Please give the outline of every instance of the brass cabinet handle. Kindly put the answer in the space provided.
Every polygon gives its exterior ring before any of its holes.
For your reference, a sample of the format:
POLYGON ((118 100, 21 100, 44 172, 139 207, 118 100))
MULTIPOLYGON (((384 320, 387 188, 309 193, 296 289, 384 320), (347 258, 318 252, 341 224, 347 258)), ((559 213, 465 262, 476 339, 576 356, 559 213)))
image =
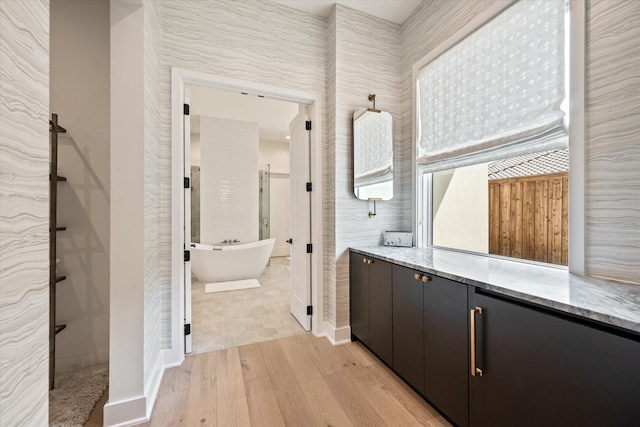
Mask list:
POLYGON ((417 273, 414 274, 414 279, 416 280, 420 280, 421 275, 417 273))
POLYGON ((365 258, 363 258, 363 263, 366 264, 367 264, 367 259, 365 258))
POLYGON ((367 260, 367 264, 369 264, 369 265, 373 263, 373 260, 369 259, 367 260))
POLYGON ((423 283, 425 283, 429 281, 431 279, 427 276, 425 275, 423 275, 421 279, 423 283))
POLYGON ((475 317, 476 313, 482 314, 483 312, 481 307, 476 307, 470 310, 470 339, 471 347, 470 352, 471 376, 482 376, 483 372, 480 368, 476 367, 476 328, 475 317))

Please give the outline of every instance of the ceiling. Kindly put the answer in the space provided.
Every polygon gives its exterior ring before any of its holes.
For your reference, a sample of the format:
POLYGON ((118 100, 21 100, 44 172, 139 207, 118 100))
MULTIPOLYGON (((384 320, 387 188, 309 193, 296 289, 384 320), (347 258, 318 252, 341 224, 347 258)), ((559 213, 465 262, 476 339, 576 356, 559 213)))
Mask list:
POLYGON ((300 10, 319 16, 328 17, 335 4, 340 4, 355 9, 373 16, 387 20, 398 24, 402 24, 406 20, 423 0, 271 0, 277 3, 300 10))
POLYGON ((286 138, 289 132, 289 124, 298 113, 298 104, 290 102, 267 98, 262 98, 255 95, 244 95, 240 93, 199 86, 190 86, 190 112, 192 116, 191 127, 192 134, 200 134, 200 116, 206 116, 258 123, 260 141, 288 142, 286 138))

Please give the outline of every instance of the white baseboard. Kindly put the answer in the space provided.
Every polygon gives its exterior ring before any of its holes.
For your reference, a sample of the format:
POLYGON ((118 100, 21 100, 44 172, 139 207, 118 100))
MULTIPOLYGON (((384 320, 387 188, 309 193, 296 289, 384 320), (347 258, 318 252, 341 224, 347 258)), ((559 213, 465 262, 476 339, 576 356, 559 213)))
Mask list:
POLYGON ((164 363, 164 370, 174 367, 181 366, 185 359, 185 355, 182 350, 178 351, 171 349, 166 349, 162 351, 164 363))
POLYGON ((351 335, 350 326, 348 326, 337 328, 325 321, 323 322, 324 328, 324 334, 321 335, 326 336, 333 345, 339 345, 351 342, 351 335))
POLYGON ((105 405, 104 410, 104 427, 120 427, 131 426, 149 421, 146 414, 147 400, 146 396, 139 396, 134 398, 115 402, 108 401, 105 405))
POLYGON ((146 401, 146 415, 147 419, 150 419, 153 408, 161 383, 162 378, 166 367, 164 364, 165 354, 164 356, 165 351, 163 349, 157 359, 152 375, 151 379, 148 384, 145 391, 146 401))
POLYGON ((148 383, 145 389, 145 395, 117 402, 107 402, 104 408, 104 427, 119 427, 132 426, 146 422, 150 420, 153 409, 159 390, 165 369, 176 366, 180 366, 184 358, 183 356, 181 361, 176 361, 174 356, 170 350, 163 350, 160 354, 156 362, 151 379, 148 383))

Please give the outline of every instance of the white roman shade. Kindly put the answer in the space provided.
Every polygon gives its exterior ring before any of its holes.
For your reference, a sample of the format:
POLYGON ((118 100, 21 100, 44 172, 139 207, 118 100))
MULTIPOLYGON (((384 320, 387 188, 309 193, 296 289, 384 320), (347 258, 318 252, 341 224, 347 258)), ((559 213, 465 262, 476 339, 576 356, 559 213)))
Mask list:
POLYGON ((418 136, 417 161, 428 171, 435 171, 535 152, 566 147, 568 143, 566 116, 563 103, 565 99, 565 0, 520 0, 486 24, 419 70, 418 77, 418 136))

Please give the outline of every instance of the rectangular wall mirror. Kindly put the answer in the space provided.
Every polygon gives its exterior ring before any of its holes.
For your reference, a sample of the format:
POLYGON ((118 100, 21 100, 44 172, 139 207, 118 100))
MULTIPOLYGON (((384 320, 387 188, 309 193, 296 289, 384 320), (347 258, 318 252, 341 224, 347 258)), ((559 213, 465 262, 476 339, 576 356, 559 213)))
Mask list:
POLYGON ((390 200, 393 196, 393 123, 391 114, 383 111, 362 108, 354 111, 353 120, 354 185, 354 193, 357 198, 363 200, 390 200))

